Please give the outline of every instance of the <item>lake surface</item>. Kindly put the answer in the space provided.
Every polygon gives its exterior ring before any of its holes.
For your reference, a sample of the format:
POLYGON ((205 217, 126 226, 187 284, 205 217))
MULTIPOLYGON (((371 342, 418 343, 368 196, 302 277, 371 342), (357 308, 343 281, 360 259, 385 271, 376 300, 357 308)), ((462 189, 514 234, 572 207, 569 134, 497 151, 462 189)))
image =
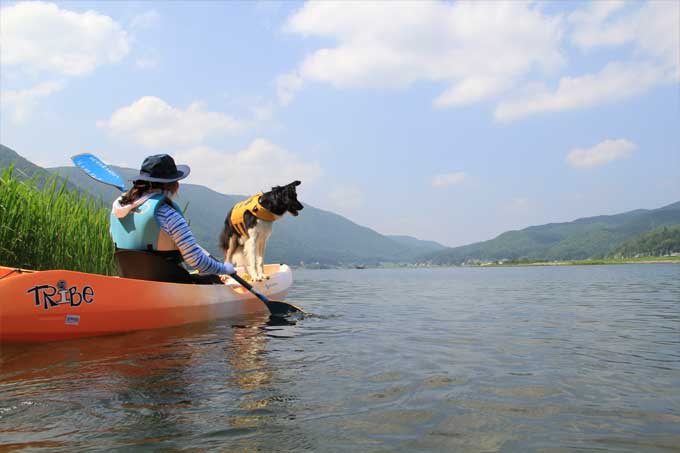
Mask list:
POLYGON ((102 338, 29 346, 4 346, 0 352, 0 451, 25 448, 29 451, 296 451, 680 451, 680 264, 651 265, 490 268, 388 269, 295 271, 295 286, 287 298, 314 314, 292 325, 268 325, 268 318, 260 316, 102 338))

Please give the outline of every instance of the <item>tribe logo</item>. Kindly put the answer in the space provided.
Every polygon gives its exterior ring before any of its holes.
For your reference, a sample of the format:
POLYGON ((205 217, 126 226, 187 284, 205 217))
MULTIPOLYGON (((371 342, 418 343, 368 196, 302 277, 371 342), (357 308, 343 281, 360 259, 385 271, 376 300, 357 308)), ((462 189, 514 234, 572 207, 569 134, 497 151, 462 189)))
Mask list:
POLYGON ((57 286, 45 285, 37 285, 27 290, 27 293, 33 293, 35 305, 38 306, 43 305, 44 310, 61 305, 69 305, 73 307, 80 306, 83 302, 90 304, 94 302, 94 289, 90 286, 83 286, 82 290, 78 290, 77 286, 67 287, 66 283, 63 279, 57 282, 57 286))

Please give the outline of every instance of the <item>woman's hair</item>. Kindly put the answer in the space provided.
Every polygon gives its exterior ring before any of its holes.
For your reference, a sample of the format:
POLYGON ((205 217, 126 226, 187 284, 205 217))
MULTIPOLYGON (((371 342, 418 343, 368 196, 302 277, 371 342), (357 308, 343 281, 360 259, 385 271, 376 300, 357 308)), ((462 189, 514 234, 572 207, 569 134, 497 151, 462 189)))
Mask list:
POLYGON ((159 189, 163 191, 166 191, 174 195, 179 190, 179 183, 176 181, 167 183, 143 181, 144 180, 133 181, 133 186, 122 195, 120 199, 120 205, 126 205, 131 204, 145 194, 155 189, 159 189))

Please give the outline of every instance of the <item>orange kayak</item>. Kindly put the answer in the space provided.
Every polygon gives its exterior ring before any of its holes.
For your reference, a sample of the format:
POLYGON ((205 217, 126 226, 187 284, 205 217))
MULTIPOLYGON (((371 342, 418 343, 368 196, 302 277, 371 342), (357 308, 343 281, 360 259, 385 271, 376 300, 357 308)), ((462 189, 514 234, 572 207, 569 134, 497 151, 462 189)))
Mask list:
MULTIPOLYGON (((42 342, 121 333, 139 330, 161 328, 253 313, 268 313, 266 305, 237 283, 205 285, 171 283, 139 280, 62 270, 31 271, 0 266, 0 342, 42 342)), ((255 289, 269 298, 283 298, 292 284, 292 272, 288 265, 265 265, 265 273, 271 278, 254 284, 255 289)))

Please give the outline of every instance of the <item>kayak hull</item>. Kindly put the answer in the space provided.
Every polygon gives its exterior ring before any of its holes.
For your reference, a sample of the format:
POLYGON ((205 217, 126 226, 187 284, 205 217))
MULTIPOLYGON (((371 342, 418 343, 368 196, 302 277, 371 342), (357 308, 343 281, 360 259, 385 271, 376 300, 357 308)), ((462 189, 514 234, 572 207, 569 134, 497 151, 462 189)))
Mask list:
MULTIPOLYGON (((181 284, 130 279, 62 270, 35 271, 17 270, 0 266, 0 342, 43 342, 122 333, 140 330, 161 328, 257 313, 268 313, 267 307, 260 300, 235 282, 211 285, 181 284)), ((292 283, 292 271, 287 265, 267 265, 264 272, 271 278, 254 284, 256 290, 271 299, 284 298, 292 283)))

